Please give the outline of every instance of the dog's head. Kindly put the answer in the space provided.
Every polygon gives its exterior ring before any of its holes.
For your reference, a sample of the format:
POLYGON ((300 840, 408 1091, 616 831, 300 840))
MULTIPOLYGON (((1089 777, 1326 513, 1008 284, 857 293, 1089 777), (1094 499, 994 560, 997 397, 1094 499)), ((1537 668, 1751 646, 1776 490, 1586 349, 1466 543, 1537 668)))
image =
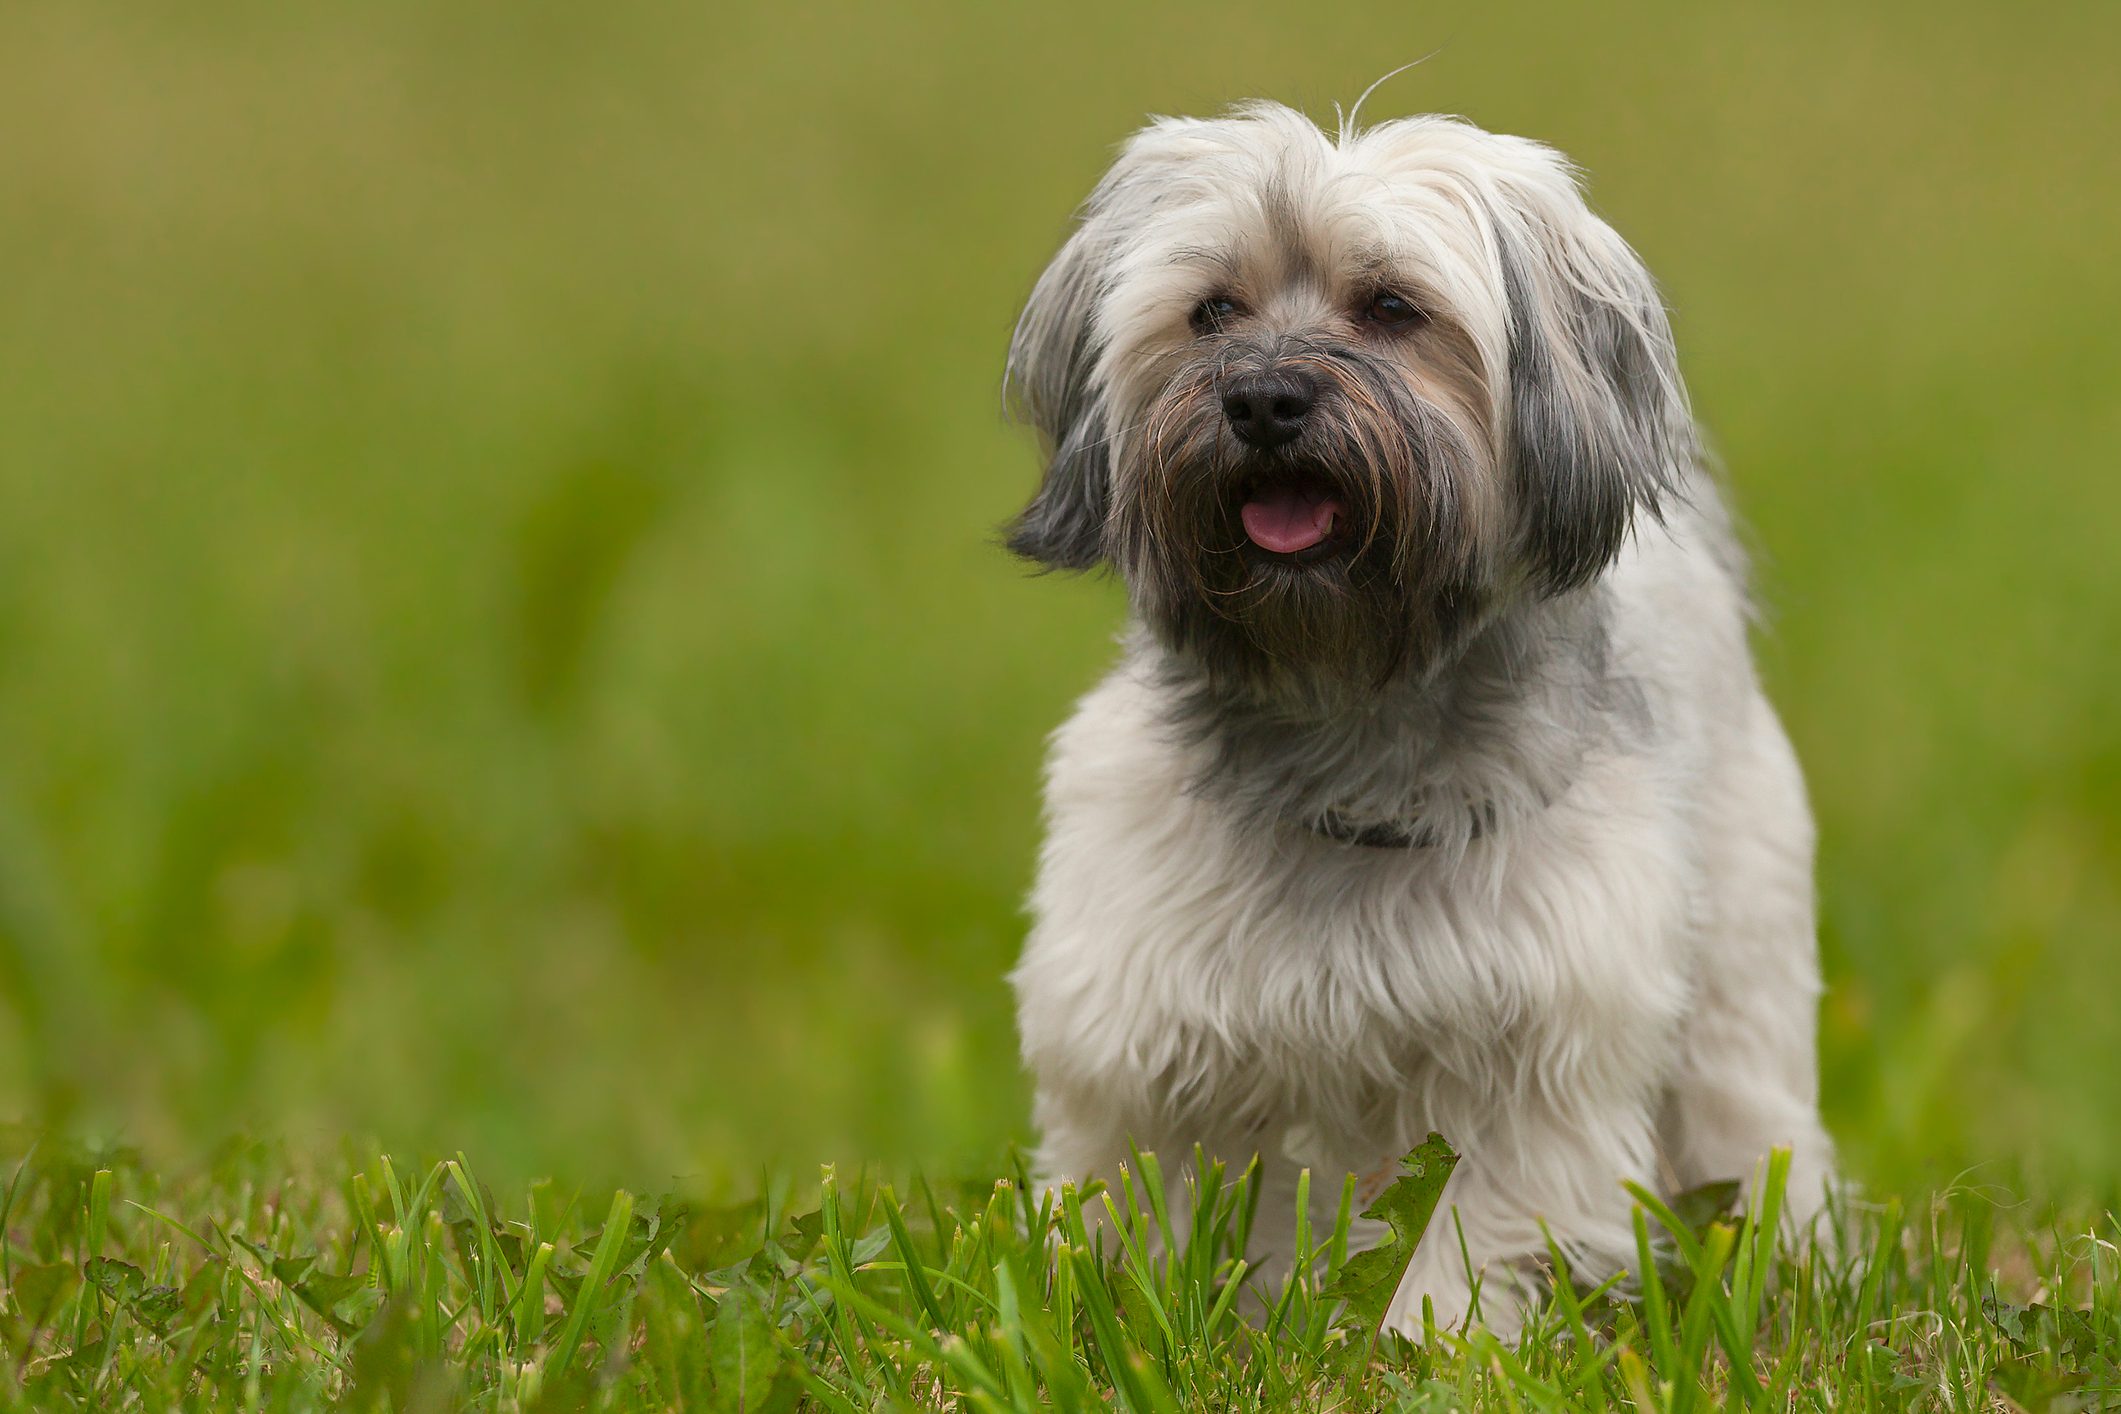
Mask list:
POLYGON ((1619 550, 1637 513, 1654 511, 1690 450, 1691 424, 1663 309, 1640 259, 1580 198, 1571 168, 1553 149, 1442 118, 1405 119, 1333 137, 1282 106, 1255 105, 1214 120, 1160 119, 1134 137, 1084 206, 1075 232, 1037 284, 1013 337, 1009 373, 1020 407, 1047 439, 1051 459, 1038 494, 1008 531, 1012 550, 1049 568, 1117 567, 1145 623, 1166 643, 1234 686, 1305 677, 1378 684, 1434 665, 1485 615, 1514 596, 1563 594, 1593 581, 1619 550))

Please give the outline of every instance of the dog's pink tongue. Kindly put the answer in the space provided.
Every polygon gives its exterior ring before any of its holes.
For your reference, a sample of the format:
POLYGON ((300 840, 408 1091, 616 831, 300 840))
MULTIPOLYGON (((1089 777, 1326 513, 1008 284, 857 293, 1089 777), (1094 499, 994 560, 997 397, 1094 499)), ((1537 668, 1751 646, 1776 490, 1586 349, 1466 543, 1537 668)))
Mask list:
POLYGON ((1341 510, 1339 502, 1327 494, 1295 487, 1275 487, 1243 505, 1240 516, 1248 537, 1258 546, 1274 553, 1292 554, 1314 547, 1329 535, 1341 510))

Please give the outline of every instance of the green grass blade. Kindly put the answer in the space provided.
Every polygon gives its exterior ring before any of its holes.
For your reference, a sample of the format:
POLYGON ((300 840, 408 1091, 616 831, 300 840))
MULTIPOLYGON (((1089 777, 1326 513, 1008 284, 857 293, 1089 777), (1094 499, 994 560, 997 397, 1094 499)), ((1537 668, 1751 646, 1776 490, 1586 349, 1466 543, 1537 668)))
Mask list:
POLYGON ((615 1271, 620 1250, 630 1229, 634 1207, 633 1195, 621 1190, 614 1197, 595 1251, 553 1353, 551 1367, 563 1371, 570 1367, 585 1335, 589 1321, 602 1304, 605 1286, 615 1271))

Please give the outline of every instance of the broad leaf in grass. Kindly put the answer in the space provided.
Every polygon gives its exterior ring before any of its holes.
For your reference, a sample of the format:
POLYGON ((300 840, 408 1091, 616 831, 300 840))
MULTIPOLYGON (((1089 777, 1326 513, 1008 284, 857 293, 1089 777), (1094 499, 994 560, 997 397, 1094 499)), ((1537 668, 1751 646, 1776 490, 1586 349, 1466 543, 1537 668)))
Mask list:
POLYGON ((291 1288, 298 1286, 306 1280, 316 1265, 316 1258, 313 1253, 272 1260, 271 1270, 274 1277, 291 1288))
POLYGON ((134 1318, 158 1334, 166 1334, 171 1323, 183 1310, 181 1293, 172 1285, 155 1285, 147 1288, 131 1302, 129 1308, 134 1318))
POLYGON ((138 1321, 157 1333, 166 1333, 169 1323, 182 1311, 182 1301, 177 1288, 167 1285, 149 1285, 143 1272, 137 1266, 115 1259, 98 1257, 84 1264, 84 1273, 90 1283, 120 1307, 129 1310, 138 1321))
POLYGON ((453 1228, 490 1226, 492 1231, 498 1232, 500 1228, 486 1217, 498 1209, 493 1193, 485 1183, 475 1181, 473 1190, 467 1190, 455 1169, 451 1169, 443 1178, 440 1209, 445 1224, 453 1228))
POLYGON ((129 1263, 106 1257, 97 1257, 84 1264, 84 1273, 90 1283, 115 1302, 124 1303, 134 1300, 146 1291, 148 1284, 141 1269, 129 1263))
POLYGON ((646 1271, 637 1304, 644 1325, 639 1354, 654 1373, 666 1399, 677 1409, 707 1409, 712 1407, 708 1354, 710 1328, 706 1322, 716 1308, 710 1305, 704 1316, 701 1300, 676 1261, 653 1262, 646 1271))
POLYGON ((1708 1182, 1675 1194, 1668 1201, 1671 1210, 1697 1239, 1705 1237, 1708 1228, 1716 1222, 1735 1220, 1739 1212, 1742 1195, 1742 1185, 1736 1178, 1708 1182))
POLYGON ((758 1414, 774 1405, 777 1381, 786 1364, 786 1352, 774 1323, 755 1292, 744 1284, 730 1288, 718 1302, 709 1341, 709 1367, 713 1382, 713 1408, 720 1414, 758 1414))
POLYGON ((622 1269, 638 1277, 678 1240, 691 1219, 690 1206, 664 1195, 653 1198, 649 1204, 648 1211, 653 1220, 645 1243, 639 1252, 633 1254, 622 1269))
POLYGON ((2094 1404, 2092 1391, 2086 1390, 2092 1378, 2084 1371, 2050 1370, 2020 1357, 1998 1361, 1992 1372, 1992 1383, 2009 1401, 2011 1406, 2028 1414, 2078 1414, 2089 1409, 2112 1407, 2104 1403, 2094 1404))
POLYGON ((301 1254, 283 1257, 267 1246, 240 1236, 232 1236, 230 1240, 256 1257, 275 1279, 290 1288, 298 1287, 308 1276, 316 1261, 315 1254, 301 1254))
POLYGON ((2091 1311, 2040 1304, 2017 1305, 2000 1301, 1992 1294, 1982 1299, 1983 1316, 2021 1352, 2046 1351, 2076 1362, 2102 1361, 2111 1366, 2114 1362, 2091 1311))
POLYGON ((788 1219, 790 1231, 781 1244, 790 1256, 797 1261, 805 1260, 815 1249, 823 1233, 823 1213, 817 1209, 807 1213, 791 1214, 788 1219))
POLYGON ((361 1409, 383 1408, 402 1409, 408 1405, 420 1362, 418 1316, 415 1300, 402 1295, 384 1305, 378 1315, 351 1343, 350 1373, 353 1381, 347 1407, 361 1409))
MULTIPOLYGON (((678 1228, 664 1219, 660 1210, 664 1199, 652 1197, 639 1201, 619 1242, 612 1268, 613 1274, 638 1276, 675 1238, 678 1228)), ((600 1227, 585 1232, 573 1245, 576 1258, 595 1252, 602 1243, 606 1230, 600 1227)), ((687 1211, 679 1205, 675 1210, 676 1221, 682 1224, 687 1211)), ((583 1273, 579 1270, 573 1274, 578 1278, 583 1273)))
POLYGON ((739 1204, 697 1209, 689 1212, 673 1248, 682 1266, 691 1271, 710 1270, 734 1265, 756 1253, 764 1244, 763 1220, 764 1206, 757 1199, 739 1204))
POLYGON ((1388 1223, 1391 1234, 1375 1247, 1349 1257, 1324 1293, 1346 1304, 1339 1324, 1377 1330, 1415 1252, 1434 1215, 1445 1186, 1460 1158, 1440 1134, 1434 1133, 1400 1161, 1406 1173, 1390 1183, 1361 1215, 1364 1219, 1388 1223))
POLYGON ((381 1294, 365 1275, 314 1273, 292 1288, 299 1299, 329 1323, 343 1336, 355 1335, 364 1328, 382 1299, 381 1294))
MULTIPOLYGON (((1714 1180, 1676 1193, 1667 1200, 1667 1206, 1680 1223, 1684 1233, 1697 1245, 1707 1241, 1710 1229, 1719 1223, 1735 1225, 1742 1205, 1742 1184, 1736 1179, 1714 1180)), ((1673 1300, 1682 1304, 1690 1298, 1696 1282, 1696 1272, 1674 1242, 1675 1233, 1653 1232, 1653 1258, 1666 1291, 1673 1300)))

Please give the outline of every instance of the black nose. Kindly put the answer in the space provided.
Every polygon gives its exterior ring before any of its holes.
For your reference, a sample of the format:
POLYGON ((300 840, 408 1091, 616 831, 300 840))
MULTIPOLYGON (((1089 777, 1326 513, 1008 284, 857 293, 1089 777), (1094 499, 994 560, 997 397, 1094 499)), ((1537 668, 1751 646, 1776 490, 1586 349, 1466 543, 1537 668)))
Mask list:
POLYGON ((1308 375, 1290 370, 1237 375, 1226 384, 1221 405, 1235 435, 1250 446, 1262 449, 1278 447, 1294 439, 1301 431, 1302 423, 1316 401, 1316 385, 1308 375))

